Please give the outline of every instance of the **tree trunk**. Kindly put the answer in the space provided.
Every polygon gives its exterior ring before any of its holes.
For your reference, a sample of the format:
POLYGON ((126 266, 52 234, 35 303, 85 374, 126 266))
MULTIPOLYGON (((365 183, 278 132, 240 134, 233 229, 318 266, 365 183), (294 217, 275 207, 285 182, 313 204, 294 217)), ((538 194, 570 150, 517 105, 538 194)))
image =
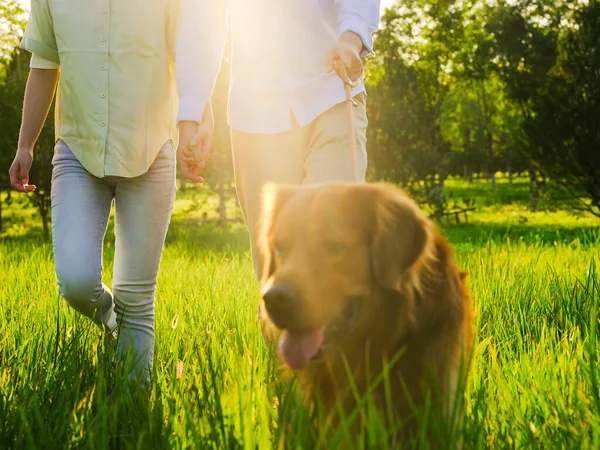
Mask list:
POLYGON ((40 206, 39 210, 42 217, 43 225, 44 237, 46 241, 50 240, 49 226, 50 206, 46 201, 45 197, 40 198, 40 206))
POLYGON ((186 191, 187 185, 187 180, 186 178, 182 176, 180 179, 180 189, 182 192, 186 191))
POLYGON ((466 160, 464 166, 464 180, 472 182, 472 172, 469 166, 471 143, 471 137, 469 128, 463 128, 463 144, 465 155, 466 160))
POLYGON ((487 148, 487 170, 492 183, 492 188, 495 192, 497 188, 494 159, 493 137, 492 126, 492 114, 490 105, 488 103, 488 99, 483 82, 481 85, 481 89, 483 104, 483 112, 485 119, 485 132, 487 148))
POLYGON ((45 240, 48 241, 50 240, 50 233, 49 226, 51 207, 51 199, 49 194, 44 190, 39 189, 39 190, 34 191, 34 198, 33 202, 37 208, 40 214, 42 221, 44 236, 45 240))
MULTIPOLYGON (((507 148, 505 153, 507 170, 508 180, 509 185, 513 185, 512 159, 512 153, 510 149, 511 148, 507 148)), ((503 134, 504 138, 503 139, 506 144, 506 138, 503 134)))
POLYGON ((0 233, 3 229, 2 211, 2 205, 1 190, 0 192, 0 233))
POLYGON ((219 204, 218 208, 219 214, 219 218, 218 220, 220 224, 224 225, 227 223, 226 208, 226 204, 225 185, 222 181, 218 181, 218 188, 219 204))
POLYGON ((444 212, 444 206, 445 202, 444 189, 445 176, 441 169, 438 173, 438 190, 437 195, 438 193, 437 203, 438 215, 440 220, 442 219, 444 212))
POLYGON ((49 225, 49 221, 48 214, 44 214, 42 218, 43 222, 43 226, 44 236, 45 241, 50 241, 49 225))
POLYGON ((529 171, 529 176, 530 180, 529 183, 530 207, 530 211, 535 212, 537 209, 537 187, 536 174, 534 169, 530 168, 529 171))

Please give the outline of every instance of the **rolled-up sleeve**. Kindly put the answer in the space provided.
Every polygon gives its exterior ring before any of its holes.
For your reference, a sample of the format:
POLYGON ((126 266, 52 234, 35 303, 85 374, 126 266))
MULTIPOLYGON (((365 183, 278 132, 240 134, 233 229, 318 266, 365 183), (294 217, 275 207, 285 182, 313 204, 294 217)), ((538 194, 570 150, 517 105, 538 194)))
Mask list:
POLYGON ((181 0, 180 7, 178 39, 176 49, 176 76, 179 99, 179 107, 178 122, 185 121, 192 121, 201 122, 205 108, 211 96, 221 64, 228 30, 227 2, 220 0, 181 0))
POLYGON ((50 6, 48 0, 32 0, 30 14, 24 34, 20 44, 20 47, 37 55, 44 59, 56 64, 60 64, 60 60, 55 37, 53 22, 50 6))
POLYGON ((380 0, 335 0, 336 7, 340 29, 339 34, 349 31, 353 32, 361 38, 363 45, 363 54, 373 54, 373 32, 379 27, 380 13, 380 0))
POLYGON ((42 57, 35 53, 33 53, 30 62, 30 68, 35 69, 54 70, 59 68, 59 64, 48 60, 42 57))

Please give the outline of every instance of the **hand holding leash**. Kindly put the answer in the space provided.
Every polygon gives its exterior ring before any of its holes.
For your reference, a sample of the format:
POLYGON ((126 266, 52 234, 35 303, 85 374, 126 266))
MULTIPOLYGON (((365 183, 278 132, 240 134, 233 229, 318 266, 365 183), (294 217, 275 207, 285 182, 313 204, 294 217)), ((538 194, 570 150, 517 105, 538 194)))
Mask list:
POLYGON ((338 76, 344 80, 348 79, 356 83, 360 79, 364 71, 361 55, 363 48, 363 44, 361 38, 353 32, 347 31, 340 36, 338 42, 327 52, 325 65, 328 74, 335 69, 338 76), (339 70, 342 66, 344 69, 344 74, 339 70))

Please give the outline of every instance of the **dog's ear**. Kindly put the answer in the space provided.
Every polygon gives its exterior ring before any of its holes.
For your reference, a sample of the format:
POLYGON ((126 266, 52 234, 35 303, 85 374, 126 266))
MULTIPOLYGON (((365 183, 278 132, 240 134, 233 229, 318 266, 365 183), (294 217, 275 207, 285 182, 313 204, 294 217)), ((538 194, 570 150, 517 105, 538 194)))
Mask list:
POLYGON ((379 285, 389 289, 399 289, 399 283, 403 274, 419 259, 427 247, 430 238, 429 223, 427 217, 416 205, 397 188, 386 185, 377 185, 374 190, 375 197, 373 201, 374 213, 374 231, 371 252, 372 265, 375 278, 379 285))
POLYGON ((298 189, 296 186, 278 185, 271 183, 267 183, 262 190, 260 223, 258 240, 259 250, 259 259, 260 277, 261 285, 270 277, 275 270, 275 263, 271 241, 272 230, 278 214, 287 201, 295 194, 298 189))

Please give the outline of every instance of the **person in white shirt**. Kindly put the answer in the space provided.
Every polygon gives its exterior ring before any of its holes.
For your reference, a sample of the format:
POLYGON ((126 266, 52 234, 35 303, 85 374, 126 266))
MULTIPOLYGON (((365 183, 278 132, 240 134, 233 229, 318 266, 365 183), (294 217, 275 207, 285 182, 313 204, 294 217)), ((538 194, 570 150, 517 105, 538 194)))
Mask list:
POLYGON ((361 57, 372 52, 373 34, 379 24, 380 0, 228 0, 182 0, 177 48, 176 75, 180 105, 178 119, 180 134, 178 157, 180 165, 195 174, 203 167, 208 157, 211 129, 204 115, 213 113, 208 107, 229 29, 232 41, 232 56, 228 119, 232 132, 232 145, 237 193, 250 236, 254 267, 258 275, 260 263, 255 240, 260 210, 263 183, 302 184, 336 181, 364 182, 367 164, 365 92, 361 57), (355 84, 353 95, 357 105, 354 109, 355 135, 351 136, 343 79, 344 71, 355 84), (350 151, 351 139, 355 139, 358 152, 353 156, 350 151))

